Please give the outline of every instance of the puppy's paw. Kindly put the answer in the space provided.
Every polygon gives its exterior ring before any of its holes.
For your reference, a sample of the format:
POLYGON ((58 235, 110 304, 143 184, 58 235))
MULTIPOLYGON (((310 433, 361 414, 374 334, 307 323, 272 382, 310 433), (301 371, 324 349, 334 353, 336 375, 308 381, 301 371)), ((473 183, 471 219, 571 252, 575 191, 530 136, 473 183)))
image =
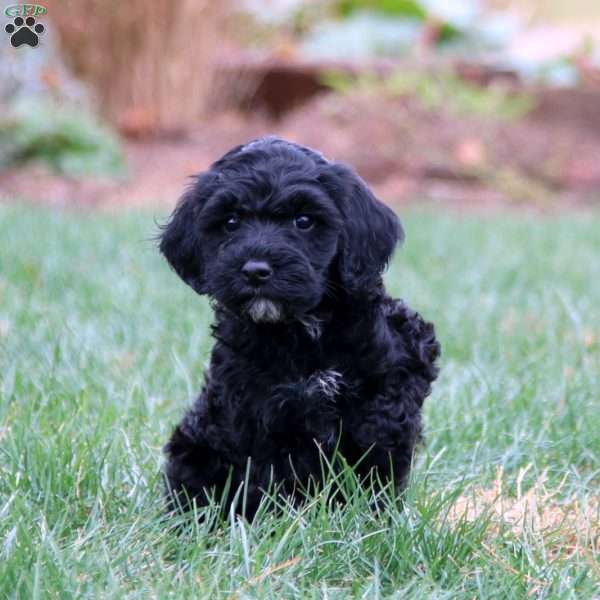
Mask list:
POLYGON ((307 378, 295 382, 277 386, 274 395, 262 404, 261 417, 263 427, 268 431, 282 431, 292 428, 301 429, 314 432, 322 428, 323 423, 332 421, 336 416, 336 398, 341 392, 343 384, 343 378, 340 372, 333 369, 315 371, 307 378))
POLYGON ((333 369, 316 371, 309 379, 307 386, 307 388, 310 394, 320 393, 330 399, 333 399, 340 394, 341 388, 343 384, 343 378, 341 373, 333 369))

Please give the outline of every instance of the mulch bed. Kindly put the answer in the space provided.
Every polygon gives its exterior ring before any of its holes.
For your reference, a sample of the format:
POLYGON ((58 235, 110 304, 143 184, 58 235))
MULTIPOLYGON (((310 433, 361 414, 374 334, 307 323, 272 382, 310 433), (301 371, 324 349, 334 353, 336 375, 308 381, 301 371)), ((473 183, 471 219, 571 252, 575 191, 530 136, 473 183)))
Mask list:
POLYGON ((124 207, 174 203, 190 175, 203 170, 231 146, 260 135, 276 134, 319 149, 327 156, 353 165, 385 200, 399 202, 427 199, 472 207, 496 206, 500 204, 546 206, 600 205, 600 88, 536 91, 536 107, 522 119, 509 121, 479 116, 458 116, 442 108, 429 110, 413 97, 382 97, 362 93, 336 94, 319 91, 288 110, 275 114, 256 105, 251 112, 231 109, 217 113, 190 131, 183 140, 161 139, 125 141, 124 146, 128 164, 128 176, 121 181, 77 180, 54 174, 39 165, 0 171, 0 189, 4 198, 18 198, 52 205, 124 207))

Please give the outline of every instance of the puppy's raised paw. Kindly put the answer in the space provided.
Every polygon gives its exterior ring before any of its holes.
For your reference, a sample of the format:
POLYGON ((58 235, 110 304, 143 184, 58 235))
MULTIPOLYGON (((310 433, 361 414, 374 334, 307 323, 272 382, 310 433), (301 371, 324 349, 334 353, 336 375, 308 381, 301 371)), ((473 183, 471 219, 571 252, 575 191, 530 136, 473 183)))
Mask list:
POLYGON ((309 378, 308 387, 309 392, 312 394, 319 392, 331 399, 340 394, 341 388, 343 384, 343 377, 341 373, 333 369, 329 369, 327 370, 321 370, 317 371, 309 378))

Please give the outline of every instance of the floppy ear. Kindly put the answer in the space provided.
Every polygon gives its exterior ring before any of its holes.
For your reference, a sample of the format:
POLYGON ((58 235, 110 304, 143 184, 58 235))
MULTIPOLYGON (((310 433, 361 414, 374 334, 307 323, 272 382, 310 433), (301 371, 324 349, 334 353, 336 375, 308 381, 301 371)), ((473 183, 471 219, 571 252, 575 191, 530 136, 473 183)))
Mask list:
POLYGON ((170 265, 186 284, 190 285, 198 294, 203 294, 204 278, 203 258, 200 245, 198 229, 196 225, 198 213, 201 207, 198 193, 199 181, 196 185, 183 195, 160 236, 160 250, 170 265))
POLYGON ((369 293, 379 284, 381 274, 391 257, 396 245, 404 239, 404 233, 399 219, 391 209, 377 199, 364 182, 354 171, 345 165, 335 164, 332 168, 337 182, 331 192, 343 217, 343 231, 339 242, 338 261, 339 275, 346 289, 353 294, 369 293))

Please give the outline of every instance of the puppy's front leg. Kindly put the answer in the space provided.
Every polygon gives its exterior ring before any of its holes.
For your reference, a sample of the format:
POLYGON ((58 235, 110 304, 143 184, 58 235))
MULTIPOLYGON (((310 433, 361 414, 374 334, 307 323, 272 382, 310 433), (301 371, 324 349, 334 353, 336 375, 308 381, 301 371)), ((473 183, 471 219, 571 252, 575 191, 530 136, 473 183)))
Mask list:
MULTIPOLYGON (((231 452, 224 434, 227 430, 211 422, 208 413, 208 393, 206 387, 202 393, 174 431, 165 448, 167 459, 166 473, 170 508, 174 509, 178 507, 185 509, 191 508, 192 503, 199 507, 207 505, 212 494, 219 501, 227 485, 228 479, 232 474, 231 452)), ((232 489, 234 482, 230 482, 232 489)))
POLYGON ((331 437, 335 437, 338 412, 336 405, 336 398, 340 394, 342 375, 334 369, 316 371, 308 377, 295 382, 276 386, 271 396, 265 404, 262 410, 262 424, 266 432, 309 435, 319 442, 329 442, 331 437))

